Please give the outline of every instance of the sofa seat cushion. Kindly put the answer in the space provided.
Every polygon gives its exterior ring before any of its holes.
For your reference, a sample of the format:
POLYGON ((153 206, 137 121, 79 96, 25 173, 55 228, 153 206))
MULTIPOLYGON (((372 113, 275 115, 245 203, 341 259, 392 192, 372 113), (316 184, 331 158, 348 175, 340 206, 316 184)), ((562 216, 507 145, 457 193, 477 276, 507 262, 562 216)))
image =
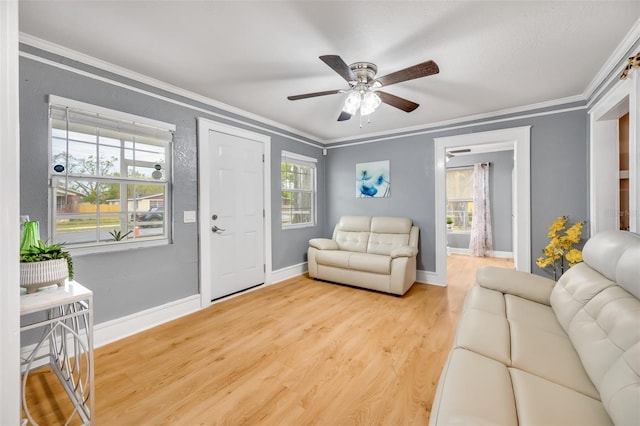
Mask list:
POLYGON ((545 304, 535 302, 476 285, 469 291, 454 343, 454 347, 467 349, 511 367, 523 370, 598 400, 599 394, 583 367, 580 359, 570 339, 556 319, 552 308, 545 304))
POLYGON ((441 376, 437 399, 434 403, 430 421, 431 424, 451 425, 518 425, 518 420, 510 376, 507 367, 502 363, 468 350, 460 348, 454 348, 451 353, 441 376))
POLYGON ((535 425, 611 425, 612 423, 600 400, 592 398, 581 393, 565 387, 518 369, 510 368, 509 370, 517 407, 518 417, 520 424, 535 425))
POLYGON ((451 353, 442 374, 438 391, 431 415, 430 424, 453 425, 486 425, 490 424, 513 425, 521 424, 540 425, 585 425, 589 424, 608 425, 612 423, 600 401, 576 391, 522 370, 505 366, 503 363, 462 348, 454 348, 451 353))
POLYGON ((391 272, 391 260, 390 256, 378 255, 338 250, 330 250, 328 251, 321 251, 317 253, 316 260, 319 265, 329 266, 341 268, 389 275, 391 272))

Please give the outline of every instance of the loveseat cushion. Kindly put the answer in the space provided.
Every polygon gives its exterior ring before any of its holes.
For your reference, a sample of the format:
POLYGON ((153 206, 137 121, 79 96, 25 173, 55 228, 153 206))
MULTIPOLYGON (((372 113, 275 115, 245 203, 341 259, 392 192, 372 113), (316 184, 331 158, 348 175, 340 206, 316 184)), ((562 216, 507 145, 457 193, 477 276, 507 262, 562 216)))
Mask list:
POLYGON ((340 250, 355 252, 366 252, 370 234, 371 220, 371 216, 343 216, 340 219, 334 230, 333 240, 337 242, 340 250))
POLYGON ((376 273, 389 275, 391 272, 391 258, 387 256, 376 255, 338 250, 328 250, 324 251, 319 251, 316 255, 316 260, 319 265, 376 273))
POLYGON ((409 237, 412 226, 411 220, 407 218, 395 217, 373 217, 371 221, 371 233, 367 247, 367 253, 385 255, 390 255, 393 250, 402 247, 409 245, 409 237))

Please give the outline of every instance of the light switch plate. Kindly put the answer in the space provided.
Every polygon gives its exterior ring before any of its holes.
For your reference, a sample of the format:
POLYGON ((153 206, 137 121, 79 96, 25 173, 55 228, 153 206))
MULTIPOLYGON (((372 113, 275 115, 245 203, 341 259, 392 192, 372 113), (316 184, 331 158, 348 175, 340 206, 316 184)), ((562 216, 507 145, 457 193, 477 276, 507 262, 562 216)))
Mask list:
POLYGON ((194 211, 184 211, 184 223, 195 223, 196 221, 196 212, 194 211))

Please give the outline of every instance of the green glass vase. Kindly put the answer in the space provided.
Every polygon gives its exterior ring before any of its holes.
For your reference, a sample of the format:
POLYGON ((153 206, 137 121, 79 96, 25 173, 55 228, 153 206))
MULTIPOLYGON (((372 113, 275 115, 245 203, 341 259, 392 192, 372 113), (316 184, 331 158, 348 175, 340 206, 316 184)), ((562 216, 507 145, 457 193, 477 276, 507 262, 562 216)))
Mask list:
POLYGON ((29 249, 32 246, 37 246, 40 240, 39 227, 39 222, 35 221, 29 221, 24 223, 24 229, 20 247, 20 251, 22 252, 29 249))

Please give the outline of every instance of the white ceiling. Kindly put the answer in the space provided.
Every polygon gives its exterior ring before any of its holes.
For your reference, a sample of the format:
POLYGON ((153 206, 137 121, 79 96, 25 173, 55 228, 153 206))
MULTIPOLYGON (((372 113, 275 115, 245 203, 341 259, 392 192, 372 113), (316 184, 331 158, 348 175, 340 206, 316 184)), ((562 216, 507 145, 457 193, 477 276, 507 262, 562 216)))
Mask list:
POLYGON ((582 99, 591 84, 640 17, 640 1, 455 1, 202 1, 20 0, 19 8, 21 32, 170 84, 289 127, 321 141, 335 141, 426 125, 562 99, 582 99), (346 122, 336 122, 345 94, 290 101, 288 95, 347 88, 347 83, 317 57, 328 54, 340 55, 346 63, 366 61, 378 64, 378 77, 432 58, 440 66, 440 74, 385 87, 386 91, 421 104, 412 114, 383 104, 360 129, 358 117, 346 122))

